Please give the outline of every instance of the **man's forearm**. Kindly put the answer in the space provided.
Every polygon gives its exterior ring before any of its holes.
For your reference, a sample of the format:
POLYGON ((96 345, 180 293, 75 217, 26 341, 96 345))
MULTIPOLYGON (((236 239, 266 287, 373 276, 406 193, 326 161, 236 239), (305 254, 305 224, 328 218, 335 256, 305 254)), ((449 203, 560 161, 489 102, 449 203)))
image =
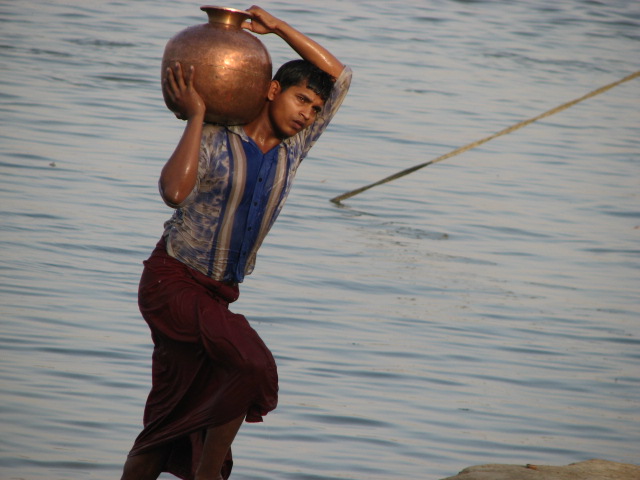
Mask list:
POLYGON ((325 48, 307 36, 285 22, 281 21, 277 26, 275 33, 288 43, 302 58, 312 63, 322 70, 331 75, 332 77, 337 78, 344 69, 344 65, 332 54, 325 48))

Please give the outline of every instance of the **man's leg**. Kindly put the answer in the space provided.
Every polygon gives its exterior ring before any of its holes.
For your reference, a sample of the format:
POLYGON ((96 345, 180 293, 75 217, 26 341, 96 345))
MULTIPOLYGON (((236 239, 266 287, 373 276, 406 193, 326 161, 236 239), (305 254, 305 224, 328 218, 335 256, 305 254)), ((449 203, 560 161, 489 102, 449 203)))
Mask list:
POLYGON ((163 448, 150 452, 128 457, 125 463, 121 480, 156 480, 162 471, 162 468, 166 459, 166 452, 163 448))
POLYGON ((217 427, 208 428, 204 443, 200 463, 197 469, 195 480, 222 480, 221 470, 228 451, 235 437, 241 426, 245 416, 243 415, 228 423, 217 427))

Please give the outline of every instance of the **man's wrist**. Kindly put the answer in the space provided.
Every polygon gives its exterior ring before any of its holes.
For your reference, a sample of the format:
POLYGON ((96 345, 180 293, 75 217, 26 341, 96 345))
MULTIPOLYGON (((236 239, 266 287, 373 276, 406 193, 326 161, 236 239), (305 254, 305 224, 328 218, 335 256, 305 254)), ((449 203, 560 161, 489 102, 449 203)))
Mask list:
POLYGON ((285 39, 290 36, 291 33, 296 31, 289 24, 284 21, 280 20, 276 23, 276 24, 273 31, 277 35, 284 39, 285 39))

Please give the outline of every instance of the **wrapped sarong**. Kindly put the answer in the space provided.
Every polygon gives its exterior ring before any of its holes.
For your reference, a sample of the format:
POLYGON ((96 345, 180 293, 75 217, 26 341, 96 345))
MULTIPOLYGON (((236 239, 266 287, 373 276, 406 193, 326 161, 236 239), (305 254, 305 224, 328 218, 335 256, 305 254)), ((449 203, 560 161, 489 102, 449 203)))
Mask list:
MULTIPOLYGON (((161 448, 167 451, 166 463, 163 470, 185 480, 192 479, 199 463, 206 431, 210 427, 223 425, 245 414, 247 422, 261 422, 264 415, 276 408, 278 391, 277 368, 272 354, 244 316, 232 313, 227 307, 240 296, 238 286, 216 281, 185 265, 167 254, 164 240, 160 240, 150 258, 146 261, 139 288, 139 305, 141 313, 150 327, 154 348, 152 360, 152 387, 145 406, 143 430, 137 438, 129 455, 132 456, 161 448)), ((230 449, 223 471, 223 478, 228 478, 232 465, 230 449)))

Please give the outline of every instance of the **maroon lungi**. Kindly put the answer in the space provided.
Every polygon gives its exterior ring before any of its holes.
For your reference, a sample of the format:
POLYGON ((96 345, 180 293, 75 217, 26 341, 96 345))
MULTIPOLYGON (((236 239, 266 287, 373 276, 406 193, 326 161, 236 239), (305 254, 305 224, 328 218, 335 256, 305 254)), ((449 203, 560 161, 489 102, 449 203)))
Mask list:
MULTIPOLYGON (((136 455, 158 449, 167 449, 167 460, 163 470, 185 480, 192 479, 198 465, 207 428, 225 424, 246 413, 247 422, 258 422, 277 405, 278 380, 276 365, 271 353, 244 316, 230 312, 227 306, 239 297, 238 286, 217 282, 166 254, 165 241, 161 239, 150 258, 146 261, 139 288, 139 305, 141 313, 150 327, 154 346, 152 361, 152 386, 144 411, 144 429, 137 438, 129 455, 136 455)), ((230 450, 223 472, 225 480, 229 476, 232 464, 230 450)))

